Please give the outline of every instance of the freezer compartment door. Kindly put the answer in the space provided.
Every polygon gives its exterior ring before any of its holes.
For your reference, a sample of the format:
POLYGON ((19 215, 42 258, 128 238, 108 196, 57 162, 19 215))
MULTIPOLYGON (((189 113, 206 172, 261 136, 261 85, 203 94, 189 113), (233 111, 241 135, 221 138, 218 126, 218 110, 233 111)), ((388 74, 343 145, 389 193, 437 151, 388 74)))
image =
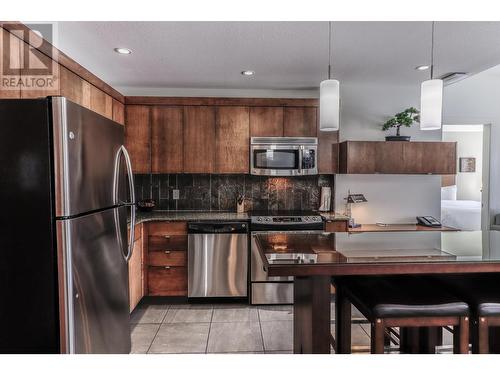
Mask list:
POLYGON ((55 180, 56 202, 56 217, 67 217, 114 206, 128 200, 128 196, 126 180, 126 165, 123 152, 124 136, 124 127, 119 124, 62 97, 52 98, 55 180), (115 184, 119 195, 115 197, 115 184))
POLYGON ((61 239, 59 253, 62 258, 63 279, 61 293, 65 324, 61 331, 66 333, 66 351, 72 353, 129 353, 131 346, 129 316, 128 270, 126 258, 127 246, 126 206, 66 220, 58 220, 58 237, 61 239))
POLYGON ((248 250, 247 238, 247 234, 189 234, 188 239, 188 297, 247 297, 247 290, 248 250))

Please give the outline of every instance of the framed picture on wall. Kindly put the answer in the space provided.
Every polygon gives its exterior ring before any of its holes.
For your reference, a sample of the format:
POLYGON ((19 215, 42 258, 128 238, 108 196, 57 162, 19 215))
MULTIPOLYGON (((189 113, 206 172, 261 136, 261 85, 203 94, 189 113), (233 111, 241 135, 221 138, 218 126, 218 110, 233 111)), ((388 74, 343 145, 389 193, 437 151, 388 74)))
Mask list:
POLYGON ((476 158, 472 157, 460 157, 459 160, 459 172, 464 173, 476 172, 476 158))

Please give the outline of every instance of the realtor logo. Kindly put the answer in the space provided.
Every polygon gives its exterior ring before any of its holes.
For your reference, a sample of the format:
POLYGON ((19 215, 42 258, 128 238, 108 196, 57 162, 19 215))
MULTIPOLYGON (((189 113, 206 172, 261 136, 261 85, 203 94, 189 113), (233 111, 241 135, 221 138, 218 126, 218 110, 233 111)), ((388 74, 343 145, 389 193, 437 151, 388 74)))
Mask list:
POLYGON ((5 90, 42 90, 45 92, 57 92, 59 82, 56 78, 58 74, 57 53, 58 51, 52 46, 54 41, 54 24, 48 23, 30 23, 28 24, 3 24, 4 29, 0 43, 0 48, 2 55, 0 73, 0 89, 5 90))

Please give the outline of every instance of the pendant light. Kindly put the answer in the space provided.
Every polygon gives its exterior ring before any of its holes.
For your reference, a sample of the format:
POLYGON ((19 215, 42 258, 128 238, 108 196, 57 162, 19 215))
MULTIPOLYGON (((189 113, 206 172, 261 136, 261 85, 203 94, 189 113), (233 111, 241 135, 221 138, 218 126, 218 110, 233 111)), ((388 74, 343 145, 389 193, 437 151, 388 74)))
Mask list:
POLYGON ((331 79, 331 22, 329 22, 329 44, 328 51, 329 55, 328 72, 328 79, 321 82, 320 85, 320 131, 335 131, 339 130, 340 116, 340 85, 338 80, 331 79))
POLYGON ((443 91, 443 80, 433 78, 434 62, 434 28, 435 24, 433 20, 432 24, 431 43, 431 57, 430 76, 430 80, 422 82, 421 87, 420 123, 420 130, 436 130, 441 129, 442 123, 442 113, 443 91))

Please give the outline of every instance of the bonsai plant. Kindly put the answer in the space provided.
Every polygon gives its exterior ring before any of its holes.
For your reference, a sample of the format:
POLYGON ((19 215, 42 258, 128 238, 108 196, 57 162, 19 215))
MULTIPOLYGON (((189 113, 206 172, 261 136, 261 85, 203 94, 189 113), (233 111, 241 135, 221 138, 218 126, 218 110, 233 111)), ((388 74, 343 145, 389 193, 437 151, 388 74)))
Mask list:
POLYGON ((386 136, 386 141, 410 141, 410 136, 400 136, 400 130, 401 126, 410 127, 415 122, 419 122, 420 117, 417 109, 410 107, 401 112, 396 114, 382 125, 382 131, 386 131, 392 128, 396 128, 397 130, 395 136, 386 136))

